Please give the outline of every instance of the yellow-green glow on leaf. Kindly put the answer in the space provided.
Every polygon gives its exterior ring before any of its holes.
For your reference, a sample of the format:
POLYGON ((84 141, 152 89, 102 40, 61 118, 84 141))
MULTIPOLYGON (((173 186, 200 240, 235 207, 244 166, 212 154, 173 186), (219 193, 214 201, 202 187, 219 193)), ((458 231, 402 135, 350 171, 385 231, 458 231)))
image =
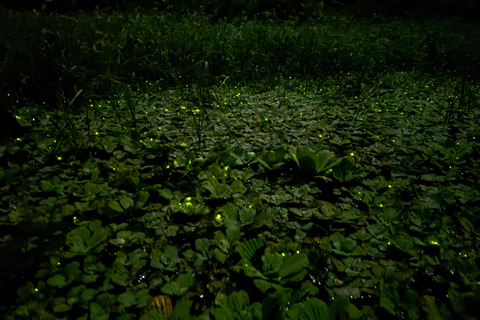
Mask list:
POLYGON ((354 152, 351 152, 350 155, 351 156, 353 157, 355 155, 354 152))
POLYGON ((430 244, 435 245, 440 245, 439 242, 435 241, 436 240, 432 240, 431 239, 430 244))
POLYGON ((383 204, 379 204, 379 207, 383 207, 383 204))
POLYGON ((221 214, 217 214, 216 217, 217 220, 221 221, 222 219, 222 215, 221 214))
POLYGON ((286 254, 283 252, 281 253, 282 257, 285 257, 286 254))
POLYGON ((57 160, 61 161, 63 159, 60 155, 59 157, 58 155, 57 160))
POLYGON ((185 198, 186 201, 191 201, 192 198, 190 197, 185 198))
POLYGON ((188 207, 192 206, 192 203, 191 202, 187 202, 185 205, 188 207))
POLYGON ((319 137, 322 138, 324 137, 320 134, 319 137))

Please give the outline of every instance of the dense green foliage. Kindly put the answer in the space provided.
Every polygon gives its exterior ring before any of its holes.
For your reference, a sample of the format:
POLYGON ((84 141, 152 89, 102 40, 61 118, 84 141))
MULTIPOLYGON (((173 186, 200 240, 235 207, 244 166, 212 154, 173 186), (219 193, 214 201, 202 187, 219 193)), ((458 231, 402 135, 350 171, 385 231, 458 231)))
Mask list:
MULTIPOLYGON (((0 149, 0 282, 1 288, 0 313, 12 319, 475 319, 480 295, 480 223, 479 84, 479 25, 457 19, 386 19, 381 15, 353 19, 348 11, 332 12, 319 9, 284 21, 274 9, 231 17, 209 8, 210 14, 145 10, 78 13, 70 15, 1 11, 0 30, 1 80, 1 100, 30 131, 19 139, 4 137, 0 149)), ((199 7, 220 1, 199 1, 199 7)))

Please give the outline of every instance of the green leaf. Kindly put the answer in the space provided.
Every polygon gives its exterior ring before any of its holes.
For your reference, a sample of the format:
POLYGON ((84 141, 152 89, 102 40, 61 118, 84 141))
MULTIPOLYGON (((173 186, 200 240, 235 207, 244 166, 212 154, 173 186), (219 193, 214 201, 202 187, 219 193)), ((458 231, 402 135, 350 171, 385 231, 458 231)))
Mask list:
POLYGON ((234 320, 238 319, 233 313, 233 312, 228 309, 224 308, 215 308, 212 312, 213 315, 215 320, 234 320))
POLYGON ((240 265, 239 266, 246 276, 253 278, 260 278, 266 280, 268 280, 268 278, 264 276, 261 272, 254 267, 250 261, 245 259, 241 259, 238 265, 240 265))
POLYGON ((183 274, 178 277, 175 281, 171 281, 164 285, 161 289, 161 290, 164 294, 173 295, 183 295, 186 293, 193 283, 193 277, 192 273, 188 272, 190 273, 183 274))
POLYGON ((390 298, 385 296, 381 296, 380 299, 379 303, 380 307, 384 308, 385 310, 394 315, 396 315, 395 309, 395 305, 391 300, 390 298))
POLYGON ((139 206, 142 206, 148 201, 150 194, 146 191, 141 190, 138 194, 138 203, 142 205, 139 206))
POLYGON ((98 304, 94 302, 93 302, 91 303, 90 304, 90 319, 103 320, 108 320, 109 318, 109 313, 102 309, 102 307, 98 304))
POLYGON ((255 214, 256 216, 256 211, 253 209, 247 207, 243 207, 245 208, 240 209, 239 213, 238 213, 240 221, 242 224, 242 226, 248 225, 254 222, 255 214))
POLYGON ((120 205, 117 201, 110 201, 108 204, 109 208, 110 208, 115 211, 118 212, 124 212, 124 211, 120 205))
POLYGON ((299 315, 299 320, 330 320, 329 308, 327 304, 323 301, 319 299, 315 298, 310 298, 303 303, 303 307, 299 315))
POLYGON ((186 294, 188 295, 183 295, 181 299, 175 304, 173 311, 172 318, 177 319, 190 319, 191 315, 190 313, 190 309, 193 303, 194 302, 190 299, 190 295, 186 294))
POLYGON ((80 269, 80 263, 77 261, 72 261, 72 262, 66 265, 64 269, 64 273, 66 277, 70 280, 74 280, 79 277, 82 273, 82 272, 80 269))
POLYGON ((306 253, 299 253, 301 254, 291 255, 285 257, 283 263, 278 272, 278 277, 281 278, 300 272, 301 270, 309 265, 309 262, 308 257, 306 253))
POLYGON ((53 287, 61 288, 69 284, 69 282, 66 282, 66 277, 60 274, 57 274, 51 277, 47 280, 47 284, 53 287))
POLYGON ((227 255, 221 251, 220 250, 219 248, 215 248, 214 253, 215 258, 220 262, 223 263, 226 261, 227 255))
POLYGON ((233 292, 229 295, 228 295, 226 304, 227 308, 237 313, 237 314, 241 314, 247 307, 249 304, 249 298, 248 293, 242 290, 237 292, 233 292))
POLYGON ((135 292, 131 291, 132 290, 128 290, 124 293, 119 295, 117 301, 121 304, 122 304, 126 307, 130 307, 135 305, 136 303, 136 301, 135 292))
POLYGON ((247 260, 251 260, 257 249, 261 248, 264 244, 263 240, 262 240, 258 238, 253 238, 242 243, 236 247, 237 252, 239 253, 241 257, 247 260))
POLYGON ((315 296, 319 293, 320 289, 311 282, 311 280, 307 280, 307 281, 302 282, 301 287, 302 291, 304 291, 307 295, 311 296, 315 296))
POLYGON ((263 273, 266 275, 273 273, 277 273, 280 268, 281 268, 283 262, 283 258, 278 252, 274 252, 272 253, 266 253, 262 256, 263 266, 263 273))
POLYGON ((125 209, 127 209, 132 206, 134 205, 134 200, 126 196, 125 196, 121 198, 120 201, 121 206, 125 209))
POLYGON ((108 233, 105 229, 101 228, 101 222, 98 220, 92 222, 87 226, 82 226, 71 231, 67 234, 65 243, 70 246, 70 252, 77 254, 85 254, 98 245, 102 242, 106 240, 108 233))
POLYGON ((287 289, 277 284, 275 284, 263 279, 253 279, 254 283, 257 288, 263 292, 261 293, 266 293, 268 290, 272 288, 277 291, 282 292, 286 291, 287 289))

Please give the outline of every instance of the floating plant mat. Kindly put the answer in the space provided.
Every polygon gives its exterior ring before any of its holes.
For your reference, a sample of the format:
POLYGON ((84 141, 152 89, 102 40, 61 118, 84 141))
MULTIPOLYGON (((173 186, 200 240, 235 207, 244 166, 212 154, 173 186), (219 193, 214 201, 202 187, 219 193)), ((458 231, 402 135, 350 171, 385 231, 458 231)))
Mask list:
POLYGON ((20 246, 15 230, 4 229, 0 245, 7 252, 17 251, 32 260, 24 277, 10 281, 18 295, 17 302, 0 307, 8 319, 74 318, 83 319, 257 319, 380 318, 439 319, 456 315, 475 317, 473 306, 480 295, 478 259, 480 184, 477 108, 446 121, 444 100, 407 88, 383 89, 363 98, 336 93, 335 88, 312 92, 294 85, 255 92, 249 88, 226 87, 173 91, 93 102, 90 110, 59 118, 43 116, 27 138, 1 146, 1 223, 21 226, 27 223, 62 223, 62 232, 54 234, 59 245, 40 250, 34 249, 53 238, 41 233, 24 235, 20 246))

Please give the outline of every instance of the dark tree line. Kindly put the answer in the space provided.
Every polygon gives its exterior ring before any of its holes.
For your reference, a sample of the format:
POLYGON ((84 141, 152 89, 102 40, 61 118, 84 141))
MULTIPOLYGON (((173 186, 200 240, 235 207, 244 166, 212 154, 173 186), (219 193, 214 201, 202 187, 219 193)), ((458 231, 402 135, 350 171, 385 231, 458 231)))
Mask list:
POLYGON ((287 19, 293 16, 305 18, 315 14, 320 9, 352 9, 353 13, 362 15, 377 14, 381 13, 390 16, 404 16, 408 15, 417 18, 436 16, 444 17, 456 16, 472 20, 478 20, 477 12, 480 12, 480 0, 387 0, 382 1, 374 0, 248 0, 160 0, 136 0, 132 1, 126 0, 4 0, 2 6, 7 9, 22 10, 33 10, 49 12, 68 13, 79 11, 88 12, 97 9, 129 10, 139 6, 148 10, 155 8, 160 11, 166 10, 175 12, 192 11, 202 11, 219 19, 224 18, 231 18, 245 14, 250 17, 263 12, 274 12, 279 19, 287 19))

